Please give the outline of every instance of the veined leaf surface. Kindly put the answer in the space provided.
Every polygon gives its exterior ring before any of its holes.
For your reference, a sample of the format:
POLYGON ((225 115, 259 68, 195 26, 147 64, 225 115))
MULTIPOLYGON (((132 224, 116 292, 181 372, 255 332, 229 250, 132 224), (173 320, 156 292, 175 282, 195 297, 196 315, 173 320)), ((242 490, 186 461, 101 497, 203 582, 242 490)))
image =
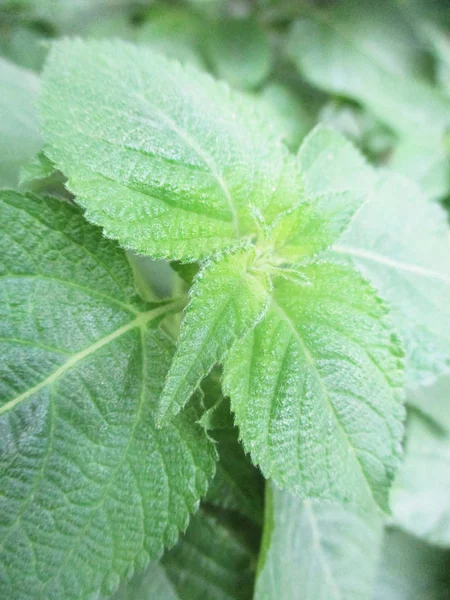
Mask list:
POLYGON ((1 192, 0 310, 1 382, 0 434, 2 455, 0 530, 2 561, 0 584, 2 598, 45 598, 82 600, 113 592, 122 578, 160 556, 165 545, 174 545, 180 530, 184 530, 214 472, 215 450, 191 413, 183 413, 162 431, 156 429, 153 414, 173 352, 173 343, 156 325, 169 307, 144 304, 135 293, 132 272, 123 251, 102 237, 100 230, 86 223, 79 210, 61 202, 7 192, 1 192))

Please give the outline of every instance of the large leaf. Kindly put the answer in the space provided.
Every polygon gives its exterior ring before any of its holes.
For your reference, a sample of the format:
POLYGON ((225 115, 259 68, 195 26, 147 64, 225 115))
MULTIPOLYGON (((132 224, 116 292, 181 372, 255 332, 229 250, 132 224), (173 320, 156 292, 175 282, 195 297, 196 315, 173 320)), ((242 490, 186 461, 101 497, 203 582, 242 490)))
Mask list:
MULTIPOLYGON (((441 430, 433 423, 429 423, 419 415, 413 413, 408 420, 406 454, 391 491, 391 506, 395 523, 407 531, 435 545, 450 547, 450 432, 441 430)), ((446 395, 440 398, 442 404, 446 405, 447 410, 450 414, 450 396, 446 395)))
POLYGON ((450 596, 450 552, 431 547, 424 543, 395 529, 387 529, 384 536, 382 555, 382 559, 379 566, 373 600, 448 600, 450 596))
POLYGON ((62 202, 4 192, 1 197, 1 248, 0 253, 1 337, 1 489, 0 532, 2 551, 1 597, 6 598, 45 598, 82 600, 97 596, 100 589, 109 594, 132 568, 142 569, 151 558, 159 558, 164 546, 175 544, 179 531, 186 528, 190 511, 194 511, 214 471, 215 450, 191 413, 183 414, 161 432, 155 428, 153 413, 172 355, 172 343, 156 324, 170 307, 144 304, 135 293, 132 273, 123 251, 102 237, 99 230, 87 224, 78 210, 62 202))
POLYGON ((236 238, 251 236, 257 231, 251 205, 257 206, 270 221, 280 209, 290 206, 301 193, 301 180, 294 163, 285 156, 287 152, 255 105, 204 74, 170 61, 146 48, 138 48, 122 42, 87 42, 65 40, 54 45, 43 76, 42 121, 49 156, 69 179, 68 186, 87 210, 87 218, 103 227, 107 235, 117 238, 123 246, 154 256, 186 260, 195 260, 236 244, 236 238))
POLYGON ((273 485, 268 487, 265 528, 254 600, 367 600, 370 596, 378 559, 382 527, 381 517, 374 506, 373 512, 362 514, 338 504, 306 500, 302 501, 285 491, 280 491, 273 485))
POLYGON ((412 385, 432 382, 437 375, 450 369, 450 327, 444 325, 450 321, 450 307, 448 300, 450 289, 450 248, 447 215, 439 205, 429 202, 413 183, 393 174, 381 173, 372 198, 362 207, 335 248, 338 252, 351 258, 372 281, 392 308, 392 316, 401 332, 406 347, 408 380, 412 385))
POLYGON ((262 318, 270 298, 270 281, 264 273, 250 272, 255 252, 251 251, 234 254, 205 266, 196 277, 191 292, 191 299, 187 308, 175 354, 159 404, 158 413, 158 421, 163 422, 176 414, 181 409, 198 386, 202 378, 207 375, 215 364, 219 363, 236 338, 241 337, 262 318))
POLYGON ((225 359, 224 388, 230 399, 244 446, 267 477, 272 477, 279 486, 286 486, 300 496, 342 500, 367 505, 374 498, 382 507, 387 508, 387 493, 398 463, 402 434, 403 407, 399 399, 399 387, 401 383, 401 350, 386 314, 386 309, 369 285, 354 271, 334 263, 317 262, 297 270, 304 283, 279 278, 274 281, 273 301, 265 318, 241 341, 237 342, 225 359))
POLYGON ((32 72, 10 63, 1 57, 0 60, 0 187, 17 186, 20 167, 35 155, 42 144, 37 129, 37 117, 34 105, 39 83, 37 76, 32 72))
POLYGON ((125 583, 114 596, 112 600, 205 600, 209 599, 220 600, 250 600, 255 559, 252 549, 238 530, 200 510, 192 519, 188 530, 175 547, 165 555, 160 563, 153 563, 146 572, 133 578, 129 583, 125 583))

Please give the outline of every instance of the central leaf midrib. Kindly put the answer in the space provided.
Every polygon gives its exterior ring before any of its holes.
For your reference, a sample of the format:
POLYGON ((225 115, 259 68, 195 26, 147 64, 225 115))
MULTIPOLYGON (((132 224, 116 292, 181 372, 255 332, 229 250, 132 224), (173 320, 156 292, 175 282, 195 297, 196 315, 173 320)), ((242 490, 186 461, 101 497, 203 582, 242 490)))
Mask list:
POLYGON ((327 389, 324 384, 321 376, 318 370, 315 359, 311 354, 304 341, 298 332, 289 316, 280 304, 272 297, 272 305, 289 327, 304 353, 307 363, 309 364, 316 376, 326 402, 331 408, 335 421, 353 454, 364 481, 369 491, 370 497, 374 499, 378 505, 378 502, 375 496, 357 452, 340 420, 332 401, 331 400, 327 389))

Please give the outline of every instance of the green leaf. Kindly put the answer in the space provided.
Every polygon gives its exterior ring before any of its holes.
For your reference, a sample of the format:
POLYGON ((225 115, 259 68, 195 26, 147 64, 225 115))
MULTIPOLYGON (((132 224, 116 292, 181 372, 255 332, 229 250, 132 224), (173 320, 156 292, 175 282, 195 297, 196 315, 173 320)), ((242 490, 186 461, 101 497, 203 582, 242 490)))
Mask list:
POLYGON ((66 40, 53 45, 43 78, 43 93, 41 102, 42 128, 48 145, 48 155, 69 179, 68 186, 85 209, 87 218, 103 227, 106 235, 117 238, 123 246, 144 254, 186 261, 199 259, 236 245, 238 239, 252 237, 257 230, 251 206, 257 206, 269 221, 299 194, 301 182, 292 160, 287 160, 286 149, 255 106, 242 96, 231 93, 228 87, 189 67, 183 68, 146 48, 133 46, 122 42, 84 42, 80 40, 66 40))
POLYGON ((182 599, 177 593, 169 579, 163 566, 159 563, 151 563, 150 567, 143 573, 135 576, 128 582, 124 583, 112 597, 108 596, 113 600, 187 600, 186 598, 182 599))
POLYGON ((360 210, 334 249, 341 254, 351 258, 390 304, 393 320, 402 335, 407 354, 407 376, 411 385, 432 383, 436 376, 450 369, 450 328, 442 325, 450 321, 450 307, 448 300, 450 289, 450 275, 448 223, 446 213, 439 205, 429 202, 416 185, 396 175, 381 172, 373 196, 360 210))
POLYGON ((35 74, 0 58, 0 87, 1 91, 0 100, 0 187, 17 186, 20 167, 35 155, 41 146, 41 140, 37 130, 37 116, 35 112, 34 104, 38 89, 39 81, 35 74))
POLYGON ((139 28, 136 33, 136 41, 149 44, 152 48, 168 57, 177 59, 184 64, 190 64, 201 68, 205 65, 201 54, 199 41, 205 29, 205 23, 192 11, 176 6, 157 6, 148 13, 146 20, 139 28))
POLYGON ((365 515, 338 504, 306 500, 302 501, 285 491, 281 491, 269 484, 264 535, 254 600, 332 600, 367 600, 370 595, 377 565, 382 528, 381 518, 376 509, 365 515))
POLYGON ((186 534, 171 551, 164 556, 161 563, 153 563, 144 574, 136 576, 129 582, 123 585, 111 600, 205 600, 210 598, 216 600, 249 600, 252 592, 254 556, 252 550, 238 529, 223 521, 215 518, 200 510, 192 519, 186 534))
POLYGON ((339 499, 365 506, 374 498, 381 507, 387 509, 387 493, 396 470, 401 449, 403 410, 399 397, 402 352, 387 316, 387 311, 369 284, 354 271, 344 266, 325 262, 316 262, 297 269, 304 283, 275 278, 272 303, 266 316, 246 337, 236 343, 226 357, 224 367, 224 391, 229 395, 244 446, 266 477, 272 477, 278 486, 288 488, 303 498, 339 499))
POLYGON ((434 422, 435 426, 450 434, 450 375, 446 375, 438 378, 433 385, 425 387, 420 387, 409 393, 407 399, 408 404, 419 411, 424 416, 434 422))
POLYGON ((402 135, 420 132, 426 137, 433 138, 442 134, 450 120, 450 102, 429 84, 422 79, 415 66, 421 63, 417 56, 420 46, 398 9, 389 1, 378 2, 376 14, 369 4, 350 0, 332 6, 329 11, 312 11, 311 16, 297 21, 292 28, 288 42, 288 50, 295 63, 307 80, 329 93, 354 99, 371 109, 374 114, 402 135))
POLYGON ((208 263, 197 275, 190 293, 191 298, 186 311, 176 351, 159 404, 157 421, 162 424, 178 413, 214 365, 221 362, 225 354, 236 339, 242 336, 261 319, 268 305, 270 290, 270 280, 264 273, 256 270, 250 271, 255 257, 255 250, 251 250, 229 255, 216 262, 208 263))
POLYGON ((252 18, 225 18, 221 18, 210 24, 206 33, 205 50, 206 55, 217 77, 228 81, 234 88, 251 89, 256 87, 266 79, 270 72, 273 60, 271 44, 267 34, 256 20, 252 18))
MULTIPOLYGON (((450 431, 444 432, 418 415, 413 413, 408 420, 406 454, 391 491, 391 506, 395 523, 410 533, 435 545, 450 547, 450 431)), ((447 409, 447 419, 450 412, 450 398, 448 394, 439 398, 447 409)))
POLYGON ((259 525, 263 522, 263 479, 258 471, 251 463, 245 454, 239 441, 237 428, 223 429, 210 432, 210 436, 217 442, 217 448, 219 456, 215 476, 211 483, 206 496, 206 501, 216 506, 236 511, 259 525))
POLYGON ((336 131, 319 125, 305 139, 298 153, 299 168, 304 180, 304 199, 296 206, 292 207, 277 217, 269 230, 268 237, 272 240, 276 253, 283 260, 293 264, 297 263, 306 257, 324 250, 339 238, 340 234, 345 230, 354 214, 371 192, 375 179, 373 169, 367 165, 365 160, 355 147, 336 131))
POLYGON ((203 600, 210 598, 217 600, 247 600, 251 597, 254 575, 255 557, 253 549, 246 537, 247 530, 242 530, 227 519, 207 515, 201 509, 192 519, 186 534, 170 552, 164 556, 162 561, 167 574, 178 594, 180 600, 203 600))
POLYGON ((379 567, 373 600, 447 600, 450 596, 450 578, 448 566, 450 561, 450 552, 434 548, 422 542, 395 529, 387 529, 385 533, 381 563, 379 567))
POLYGON ((288 147, 293 150, 297 150, 301 141, 311 128, 313 124, 313 117, 310 111, 306 100, 287 85, 277 82, 271 82, 261 90, 260 99, 271 113, 269 117, 277 123, 276 127, 282 134, 284 140, 288 147))
POLYGON ((120 580, 134 568, 142 569, 150 559, 159 558, 164 546, 174 544, 180 530, 184 530, 214 471, 215 451, 189 409, 161 432, 155 428, 153 414, 173 352, 173 344, 157 324, 174 305, 149 305, 141 301, 135 291, 132 273, 124 252, 102 237, 100 230, 87 224, 78 210, 62 202, 3 191, 0 205, 2 230, 0 256, 1 367, 0 452, 2 456, 0 530, 3 559, 0 596, 6 598, 45 598, 81 600, 114 591, 120 580))

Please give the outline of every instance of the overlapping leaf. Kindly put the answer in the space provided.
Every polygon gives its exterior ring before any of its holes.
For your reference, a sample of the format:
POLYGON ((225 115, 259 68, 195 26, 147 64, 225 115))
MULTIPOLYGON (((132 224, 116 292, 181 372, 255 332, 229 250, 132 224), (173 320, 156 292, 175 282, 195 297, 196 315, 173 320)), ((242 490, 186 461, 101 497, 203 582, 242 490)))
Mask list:
POLYGON ((150 558, 158 558, 164 546, 174 544, 214 472, 215 451, 201 428, 194 424, 195 414, 183 413, 161 432, 155 428, 153 413, 173 353, 172 342, 156 325, 169 307, 144 304, 135 293, 132 273, 123 251, 102 237, 100 230, 87 224, 78 210, 62 202, 4 192, 1 197, 1 332, 1 399, 0 418, 2 455, 0 530, 2 561, 0 584, 2 598, 70 598, 82 600, 102 592, 111 594, 121 579, 134 568, 142 569, 150 558))
POLYGON ((286 486, 300 496, 343 500, 366 506, 373 498, 386 509, 388 490, 399 460, 402 435, 403 408, 399 398, 401 379, 401 349, 386 314, 386 309, 370 286, 353 270, 331 263, 317 262, 298 269, 304 283, 290 281, 283 278, 275 279, 272 303, 266 316, 246 337, 237 342, 225 358, 224 387, 230 398, 243 443, 266 477, 272 477, 279 486, 286 486))
POLYGON ((285 491, 281 491, 272 485, 267 499, 265 528, 255 593, 255 600, 327 600, 366 600, 370 597, 378 559, 382 528, 382 519, 375 507, 373 512, 361 513, 338 504, 323 502, 302 501, 285 491))
POLYGON ((391 306, 393 319, 402 335, 407 353, 407 370, 408 380, 411 384, 430 383, 441 373, 450 370, 450 327, 446 326, 450 319, 450 307, 448 301, 450 290, 450 248, 447 215, 439 205, 430 203, 414 184, 399 176, 381 172, 374 190, 374 194, 358 213, 335 248, 340 254, 350 257, 371 281, 391 306))

